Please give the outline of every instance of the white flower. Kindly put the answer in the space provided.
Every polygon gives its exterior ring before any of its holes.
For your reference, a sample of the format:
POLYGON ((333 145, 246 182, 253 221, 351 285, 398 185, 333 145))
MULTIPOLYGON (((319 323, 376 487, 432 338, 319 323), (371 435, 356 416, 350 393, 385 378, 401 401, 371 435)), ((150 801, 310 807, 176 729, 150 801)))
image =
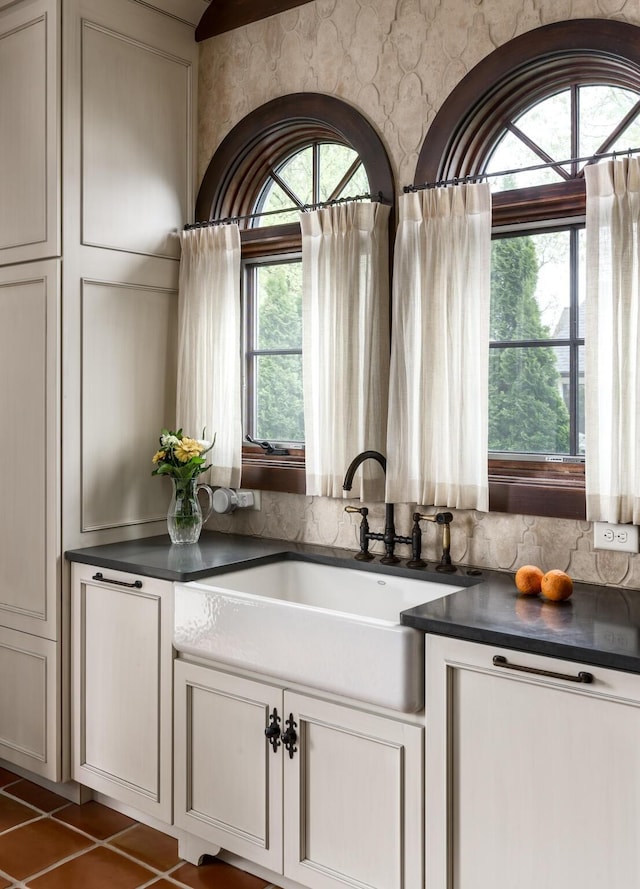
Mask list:
POLYGON ((160 442, 163 448, 170 448, 178 446, 180 443, 180 439, 178 439, 176 435, 169 434, 165 435, 161 435, 160 442))
POLYGON ((209 450, 212 446, 212 442, 209 441, 205 439, 200 439, 196 441, 198 442, 198 444, 202 447, 203 451, 204 452, 209 450))

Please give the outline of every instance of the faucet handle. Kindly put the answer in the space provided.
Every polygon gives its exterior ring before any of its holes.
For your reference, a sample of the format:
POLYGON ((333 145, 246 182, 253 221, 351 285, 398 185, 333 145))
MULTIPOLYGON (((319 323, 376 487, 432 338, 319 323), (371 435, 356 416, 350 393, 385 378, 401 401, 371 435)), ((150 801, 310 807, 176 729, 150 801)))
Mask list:
POLYGON ((433 522, 440 525, 446 525, 452 522, 454 517, 452 513, 448 512, 442 512, 431 514, 423 514, 416 511, 413 515, 413 520, 416 522, 423 520, 433 522))
POLYGON ((369 511, 367 507, 358 507, 348 505, 348 506, 344 507, 344 511, 348 513, 353 513, 360 514, 364 517, 368 516, 368 511, 369 511))
POLYGON ((349 505, 344 508, 344 512, 358 514, 362 516, 359 533, 360 545, 360 551, 353 557, 359 561, 371 561, 374 557, 369 551, 369 545, 370 533, 368 520, 367 516, 369 511, 367 507, 357 507, 349 505))
POLYGON ((456 570, 452 563, 450 552, 451 540, 450 529, 450 525, 454 517, 450 512, 443 512, 431 514, 423 514, 416 511, 413 515, 414 525, 414 536, 419 543, 420 537, 419 524, 420 520, 430 521, 443 526, 442 543, 443 548, 440 562, 436 567, 437 571, 452 572, 456 570))

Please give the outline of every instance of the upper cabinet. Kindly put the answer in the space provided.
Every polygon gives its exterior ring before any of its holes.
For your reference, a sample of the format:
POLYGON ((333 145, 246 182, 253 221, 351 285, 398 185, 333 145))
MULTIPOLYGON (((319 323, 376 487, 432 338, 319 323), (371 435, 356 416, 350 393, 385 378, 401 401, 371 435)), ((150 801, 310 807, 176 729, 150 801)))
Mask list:
POLYGON ((81 140, 82 162, 82 244, 172 258, 178 257, 179 246, 175 233, 191 216, 191 155, 193 147, 188 128, 192 108, 191 81, 188 62, 159 47, 118 32, 84 20, 81 26, 82 55, 81 140))
POLYGON ((195 150, 194 105, 196 54, 192 26, 128 0, 113 0, 108 4, 95 0, 71 0, 64 6, 71 11, 64 24, 64 81, 65 95, 64 134, 64 216, 65 256, 68 247, 103 248, 161 258, 178 259, 180 246, 175 233, 192 217, 195 150))
POLYGON ((0 159, 0 265, 54 257, 60 255, 60 192, 59 181, 60 135, 59 20, 60 12, 58 0, 25 0, 15 3, 0 0, 0 159))
POLYGON ((175 422, 175 347, 177 336, 178 231, 194 214, 197 54, 193 26, 170 12, 180 4, 139 3, 128 0, 64 0, 63 39, 63 234, 64 238, 63 315, 65 416, 63 537, 66 546, 87 545, 162 531, 170 492, 151 475, 151 458, 160 429, 175 422))

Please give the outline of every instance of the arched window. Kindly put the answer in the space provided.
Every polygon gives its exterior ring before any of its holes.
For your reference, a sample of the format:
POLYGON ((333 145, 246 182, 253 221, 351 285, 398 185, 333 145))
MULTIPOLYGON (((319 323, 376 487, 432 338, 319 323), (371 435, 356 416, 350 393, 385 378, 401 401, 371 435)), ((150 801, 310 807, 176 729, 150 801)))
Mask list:
POLYGON ((493 201, 492 293, 489 397, 490 505, 494 510, 574 517, 584 517, 584 238, 585 190, 583 158, 640 148, 640 29, 620 22, 596 20, 574 21, 550 25, 518 37, 488 56, 464 79, 445 102, 428 132, 416 169, 415 184, 490 173, 493 201))
POLYGON ((243 264, 242 292, 244 327, 244 430, 253 440, 268 442, 277 452, 267 453, 260 445, 247 443, 243 447, 243 484, 263 489, 304 493, 304 427, 302 394, 301 235, 297 212, 305 206, 366 194, 381 195, 393 205, 394 189, 392 172, 383 144, 369 123, 352 107, 334 97, 317 94, 297 94, 278 98, 248 115, 229 133, 212 158, 197 199, 196 220, 240 217, 243 264))

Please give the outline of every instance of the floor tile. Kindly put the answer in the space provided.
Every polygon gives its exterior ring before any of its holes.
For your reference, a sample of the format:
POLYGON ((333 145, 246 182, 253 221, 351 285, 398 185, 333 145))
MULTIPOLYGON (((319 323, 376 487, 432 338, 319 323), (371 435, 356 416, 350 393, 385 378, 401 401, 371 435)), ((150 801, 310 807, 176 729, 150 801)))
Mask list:
POLYGON ((7 830, 17 825, 34 818, 38 817, 39 813, 17 801, 0 794, 0 832, 7 830))
POLYGON ((174 871, 170 875, 172 879, 184 884, 191 889, 265 889, 269 886, 269 882, 239 870, 221 861, 213 860, 197 867, 193 865, 186 863, 174 871))
POLYGON ((146 868, 105 847, 97 847, 24 884, 31 889, 135 889, 151 880, 154 874, 146 868))
POLYGON ((0 836, 0 870, 16 879, 20 880, 41 870, 68 856, 80 851, 92 844, 91 840, 50 819, 45 818, 6 833, 0 836))
POLYGON ((0 768, 0 787, 3 787, 12 782, 19 780, 19 776, 3 768, 0 768))
MULTIPOLYGON (((8 889, 8 887, 10 887, 14 885, 13 883, 0 876, 0 889, 8 889)), ((173 889, 176 889, 176 887, 173 887, 173 889)))
POLYGON ((105 840, 136 824, 134 820, 95 801, 90 801, 81 805, 73 804, 57 813, 52 817, 83 831, 96 839, 105 840))
POLYGON ((164 879, 160 879, 152 884, 147 889, 177 889, 176 884, 164 879))
POLYGON ((26 780, 22 779, 6 790, 6 792, 39 809, 47 813, 66 805, 68 805, 68 800, 38 785, 26 780))
POLYGON ((143 862, 160 871, 166 871, 178 864, 180 860, 178 853, 178 845, 177 840, 145 825, 139 824, 112 840, 111 845, 127 853, 138 860, 143 862))

